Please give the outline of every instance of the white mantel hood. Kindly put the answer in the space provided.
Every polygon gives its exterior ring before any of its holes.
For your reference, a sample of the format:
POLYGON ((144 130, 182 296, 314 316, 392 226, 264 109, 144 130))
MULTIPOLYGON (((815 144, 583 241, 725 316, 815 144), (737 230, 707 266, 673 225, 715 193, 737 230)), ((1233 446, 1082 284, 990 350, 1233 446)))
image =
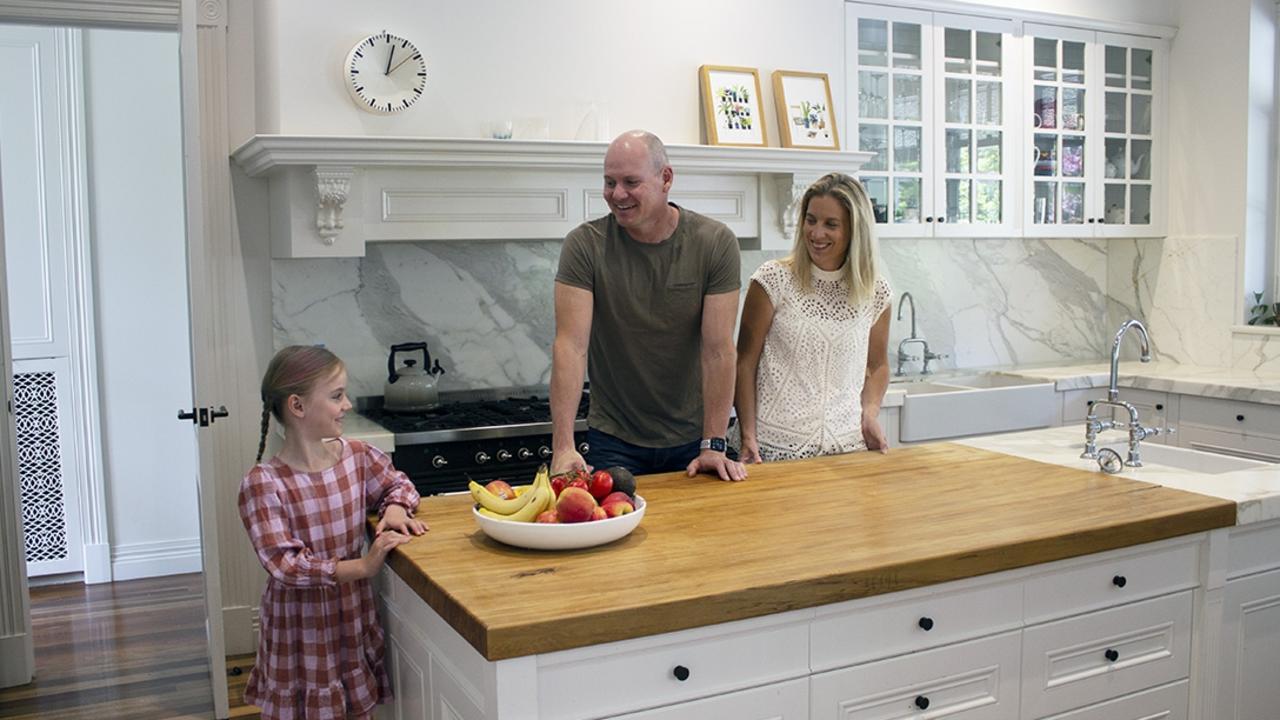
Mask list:
MULTIPOLYGON (((231 157, 249 176, 269 178, 271 195, 271 240, 273 257, 363 257, 365 242, 402 240, 557 239, 584 220, 608 213, 601 196, 601 173, 607 142, 384 137, 257 135, 235 150, 231 157)), ((872 154, 820 150, 690 145, 667 145, 669 158, 676 172, 672 201, 726 222, 740 237, 760 237, 763 246, 789 247, 798 198, 811 181, 833 170, 853 174, 872 154), (769 238, 784 238, 784 242, 764 242, 769 238)))

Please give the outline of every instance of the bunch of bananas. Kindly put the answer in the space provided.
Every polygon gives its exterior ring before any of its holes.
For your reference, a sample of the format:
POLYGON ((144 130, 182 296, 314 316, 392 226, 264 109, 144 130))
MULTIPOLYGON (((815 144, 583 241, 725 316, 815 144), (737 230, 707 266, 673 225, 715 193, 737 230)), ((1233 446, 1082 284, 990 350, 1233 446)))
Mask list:
POLYGON ((546 465, 542 465, 539 469, 532 485, 522 493, 517 487, 517 497, 509 499, 498 496, 475 481, 469 483, 470 493, 478 505, 478 512, 487 517, 501 520, 519 522, 532 522, 543 512, 555 506, 555 495, 550 482, 549 471, 546 465))

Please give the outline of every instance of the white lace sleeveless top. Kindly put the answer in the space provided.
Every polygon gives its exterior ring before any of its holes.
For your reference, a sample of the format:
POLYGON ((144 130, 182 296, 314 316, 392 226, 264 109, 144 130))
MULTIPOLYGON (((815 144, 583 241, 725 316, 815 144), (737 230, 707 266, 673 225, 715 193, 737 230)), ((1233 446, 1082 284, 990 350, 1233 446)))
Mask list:
POLYGON ((812 292, 804 294, 789 268, 775 259, 764 263, 750 278, 766 292, 774 307, 774 319, 765 340, 757 372, 757 439, 762 457, 767 461, 802 458, 866 449, 861 430, 861 394, 865 380, 870 330, 890 302, 892 289, 884 278, 877 278, 872 296, 860 305, 851 305, 841 271, 825 271, 812 265, 812 292))

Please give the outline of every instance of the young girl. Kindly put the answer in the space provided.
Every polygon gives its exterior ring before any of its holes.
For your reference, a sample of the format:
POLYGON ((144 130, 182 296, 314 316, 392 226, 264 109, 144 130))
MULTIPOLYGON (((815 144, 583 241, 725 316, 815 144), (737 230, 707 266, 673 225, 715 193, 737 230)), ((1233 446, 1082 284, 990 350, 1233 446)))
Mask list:
POLYGON ((386 454, 364 443, 341 438, 343 415, 352 407, 347 397, 345 365, 332 353, 319 347, 293 346, 280 350, 271 361, 262 382, 262 434, 257 463, 240 484, 239 513, 259 559, 269 576, 260 607, 260 639, 255 664, 247 683, 245 701, 261 708, 263 719, 371 717, 375 705, 390 698, 390 684, 383 664, 384 636, 377 619, 370 578, 381 569, 389 550, 426 531, 426 525, 412 517, 420 498, 406 475, 395 470, 386 454), (277 456, 261 463, 270 416, 285 426, 284 442, 277 456), (375 539, 362 558, 367 510, 374 507, 381 513, 375 539))

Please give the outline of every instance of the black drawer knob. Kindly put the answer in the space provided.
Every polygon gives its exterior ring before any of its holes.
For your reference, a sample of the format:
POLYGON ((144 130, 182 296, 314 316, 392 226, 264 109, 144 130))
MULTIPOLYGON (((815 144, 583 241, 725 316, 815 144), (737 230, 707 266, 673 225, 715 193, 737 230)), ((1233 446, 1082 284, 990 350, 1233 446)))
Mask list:
POLYGON ((1125 576, 1121 575, 1115 575, 1112 580, 1113 584, 1117 587, 1122 588, 1126 586, 1127 580, 1125 576))
POLYGON ((1110 662, 1116 662, 1119 657, 1119 653, 1114 649, 1107 649, 1104 653, 1105 658, 1110 662))
POLYGON ((934 626, 934 622, 931 617, 924 616, 926 617, 921 617, 918 621, 918 626, 922 629, 926 631, 930 631, 934 626))
POLYGON ((1161 411, 1164 410, 1164 406, 1162 403, 1158 403, 1154 406, 1157 411, 1161 411))
POLYGON ((1242 414, 1237 414, 1235 419, 1239 422, 1243 422, 1245 420, 1245 416, 1242 414))
POLYGON ((914 701, 914 703, 919 709, 923 710, 929 708, 930 703, 929 699, 925 696, 917 696, 914 701))
POLYGON ((673 675, 677 680, 682 682, 687 680, 690 676, 690 672, 688 668, 682 665, 677 665, 673 670, 673 675))

